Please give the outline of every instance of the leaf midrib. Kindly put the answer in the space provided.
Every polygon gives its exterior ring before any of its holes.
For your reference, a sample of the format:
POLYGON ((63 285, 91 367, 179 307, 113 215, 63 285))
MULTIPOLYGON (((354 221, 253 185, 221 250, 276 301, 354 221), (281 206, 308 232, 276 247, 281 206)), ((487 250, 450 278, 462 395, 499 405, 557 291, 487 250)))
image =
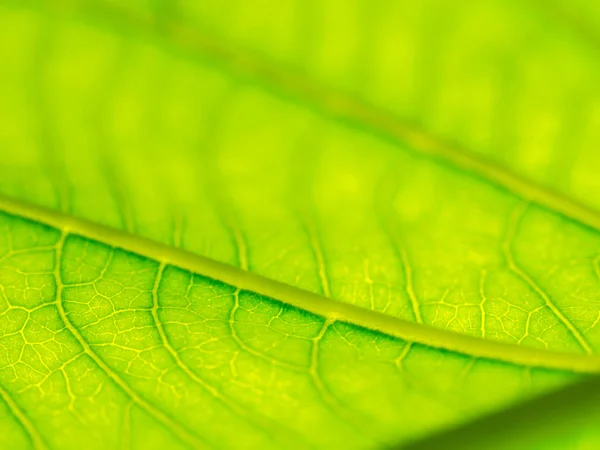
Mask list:
MULTIPOLYGON (((535 182, 433 133, 401 119, 388 111, 360 100, 346 92, 340 91, 304 76, 289 68, 243 48, 239 48, 196 28, 192 28, 169 18, 160 17, 160 21, 151 17, 137 16, 122 10, 95 5, 88 10, 84 8, 69 11, 84 14, 93 12, 93 21, 100 17, 109 21, 111 25, 128 29, 133 28, 162 40, 168 45, 196 57, 205 58, 220 69, 254 81, 264 90, 301 104, 322 114, 350 124, 393 142, 407 144, 404 148, 415 156, 427 158, 438 164, 446 166, 504 190, 523 200, 540 206, 600 232, 600 211, 582 202, 550 188, 546 185, 535 182)), ((60 7, 54 2, 49 2, 55 7, 60 7)))
MULTIPOLYGON (((428 132, 409 125, 385 111, 360 101, 345 93, 335 91, 273 62, 223 43, 206 34, 161 17, 160 26, 154 26, 152 17, 135 16, 119 9, 86 5, 93 10, 94 20, 99 14, 113 25, 129 28, 135 27, 144 32, 158 35, 168 43, 193 55, 206 57, 222 69, 253 79, 266 90, 275 89, 277 94, 292 98, 322 113, 367 129, 370 133, 408 144, 413 152, 454 168, 511 192, 520 197, 600 231, 600 212, 562 194, 555 192, 451 144, 428 132)), ((600 357, 560 353, 529 348, 469 336, 403 320, 374 311, 343 303, 197 255, 117 230, 3 196, 0 200, 0 208, 9 213, 17 215, 192 271, 223 282, 270 297, 327 318, 346 322, 410 341, 474 356, 495 359, 523 365, 572 370, 579 372, 600 373, 600 357)), ((65 8, 74 13, 90 13, 85 7, 73 10, 56 2, 49 2, 53 9, 65 8)))
POLYGON ((475 357, 496 360, 519 365, 586 373, 600 373, 600 357, 592 355, 573 354, 536 349, 466 335, 416 323, 336 300, 308 291, 199 255, 67 214, 4 196, 0 196, 0 211, 58 229, 65 235, 73 234, 139 255, 159 262, 177 267, 284 303, 323 317, 331 322, 343 322, 407 341, 475 357))

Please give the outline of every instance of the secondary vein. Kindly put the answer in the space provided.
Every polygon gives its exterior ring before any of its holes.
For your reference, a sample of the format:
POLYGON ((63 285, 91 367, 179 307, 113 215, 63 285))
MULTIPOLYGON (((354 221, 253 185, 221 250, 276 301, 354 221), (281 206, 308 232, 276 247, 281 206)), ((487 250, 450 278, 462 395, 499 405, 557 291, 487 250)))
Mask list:
POLYGON ((62 321, 71 334, 79 344, 83 350, 106 375, 126 395, 142 409, 159 422, 166 426, 177 437, 184 443, 195 449, 203 449, 208 447, 197 436, 193 434, 185 427, 157 408, 133 390, 125 380, 112 370, 83 337, 77 328, 69 318, 67 313, 64 309, 62 295, 63 285, 61 277, 61 265, 62 253, 66 237, 70 234, 77 234, 78 227, 71 228, 67 224, 62 227, 56 227, 62 231, 60 239, 56 247, 56 257, 54 273, 56 286, 56 296, 55 305, 62 321))
POLYGON ((473 356, 528 366, 564 370, 585 373, 600 373, 600 357, 593 355, 569 354, 524 347, 465 335, 411 322, 368 309, 345 303, 246 271, 239 268, 179 249, 56 211, 0 195, 0 211, 34 221, 118 248, 216 280, 226 283, 232 286, 268 297, 323 317, 332 322, 339 321, 382 333, 410 342, 473 356))
POLYGON ((0 387, 0 397, 6 404, 10 412, 19 423, 25 431, 35 450, 47 450, 48 448, 43 439, 31 421, 24 412, 4 388, 0 387))
POLYGON ((519 266, 515 260, 511 246, 519 223, 527 207, 527 203, 521 202, 515 209, 511 216, 507 232, 503 244, 503 250, 509 269, 523 282, 542 299, 544 303, 567 329, 572 336, 585 352, 589 354, 593 353, 591 346, 585 338, 567 317, 562 312, 555 303, 526 272, 519 266))

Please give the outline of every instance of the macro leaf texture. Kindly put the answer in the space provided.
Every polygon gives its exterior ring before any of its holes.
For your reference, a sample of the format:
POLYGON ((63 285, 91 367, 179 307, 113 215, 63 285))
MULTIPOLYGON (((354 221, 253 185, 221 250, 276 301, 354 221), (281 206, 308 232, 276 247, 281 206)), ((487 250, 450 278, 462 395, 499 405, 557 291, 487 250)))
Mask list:
POLYGON ((499 0, 398 2, 385 0, 33 1, 0 1, 0 436, 0 449, 58 449, 315 448, 372 449, 408 446, 462 448, 600 448, 600 408, 585 408, 577 401, 600 388, 600 283, 600 7, 596 1, 499 0), (558 401, 563 410, 547 428, 542 417, 558 401), (518 423, 526 424, 518 433, 505 433, 499 425, 518 423))

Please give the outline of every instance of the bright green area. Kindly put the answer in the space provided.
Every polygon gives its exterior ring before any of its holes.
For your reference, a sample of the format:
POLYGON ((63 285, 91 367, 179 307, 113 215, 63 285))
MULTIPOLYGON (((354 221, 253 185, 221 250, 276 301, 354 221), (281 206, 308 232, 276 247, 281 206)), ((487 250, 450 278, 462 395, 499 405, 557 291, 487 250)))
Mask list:
POLYGON ((573 375, 513 365, 435 350, 395 339, 345 323, 328 323, 322 318, 250 292, 75 235, 61 234, 58 230, 3 214, 0 218, 2 232, 0 280, 1 289, 0 392, 8 410, 0 423, 5 430, 0 438, 3 448, 28 448, 33 441, 41 448, 168 448, 372 448, 414 437, 437 427, 462 422, 468 418, 573 379, 573 375))
MULTIPOLYGON (((549 199, 557 193, 598 209, 600 122, 598 8, 594 2, 450 2, 327 1, 243 2, 5 2, 0 13, 0 193, 155 240, 341 301, 396 317, 478 337, 555 351, 591 354, 600 348, 600 233, 558 212, 533 204, 480 174, 425 156, 418 139, 400 139, 378 120, 361 120, 373 110, 392 116, 391 128, 409 127, 444 145, 447 151, 481 155, 540 186, 549 199)), ((571 379, 572 375, 477 359, 395 340, 350 324, 333 323, 269 299, 101 243, 53 230, 3 215, 1 356, 2 446, 13 449, 30 442, 54 448, 97 448, 197 445, 237 448, 300 447, 368 448, 412 438, 457 423, 571 379)))

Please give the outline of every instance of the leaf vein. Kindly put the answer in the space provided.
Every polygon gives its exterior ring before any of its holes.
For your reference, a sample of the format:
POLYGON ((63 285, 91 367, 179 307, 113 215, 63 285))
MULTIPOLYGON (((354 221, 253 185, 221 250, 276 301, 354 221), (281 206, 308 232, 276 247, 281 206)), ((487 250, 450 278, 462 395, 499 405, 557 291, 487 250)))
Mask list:
POLYGON ((347 323, 407 341, 474 356, 528 366, 551 368, 587 373, 600 373, 600 357, 593 355, 581 355, 542 350, 465 335, 402 319, 332 299, 283 283, 192 253, 65 214, 0 195, 0 210, 12 215, 47 225, 62 231, 74 232, 80 236, 178 267, 233 286, 268 297, 328 319, 347 323))

